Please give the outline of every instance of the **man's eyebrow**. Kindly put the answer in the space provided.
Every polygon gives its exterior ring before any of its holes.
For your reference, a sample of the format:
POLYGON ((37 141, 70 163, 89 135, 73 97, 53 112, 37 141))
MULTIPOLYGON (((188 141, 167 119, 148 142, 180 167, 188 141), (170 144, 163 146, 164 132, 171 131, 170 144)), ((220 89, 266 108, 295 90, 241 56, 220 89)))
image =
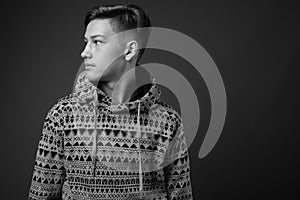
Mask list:
MULTIPOLYGON (((106 38, 105 36, 100 34, 98 34, 90 36, 91 39, 93 39, 97 37, 101 37, 106 38)), ((85 36, 84 39, 87 39, 85 36)))

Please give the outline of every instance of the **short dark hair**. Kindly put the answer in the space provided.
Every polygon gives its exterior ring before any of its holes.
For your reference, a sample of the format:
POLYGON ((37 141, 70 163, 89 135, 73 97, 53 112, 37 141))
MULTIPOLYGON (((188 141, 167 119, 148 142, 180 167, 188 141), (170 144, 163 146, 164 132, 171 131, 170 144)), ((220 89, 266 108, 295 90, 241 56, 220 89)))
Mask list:
MULTIPOLYGON (((143 9, 138 6, 133 4, 126 5, 120 4, 115 5, 108 5, 96 6, 91 9, 86 15, 84 23, 86 28, 91 21, 97 19, 110 19, 110 23, 113 30, 117 33, 125 31, 132 29, 147 27, 151 27, 151 23, 150 19, 143 9)), ((139 32, 138 35, 139 42, 142 42, 141 47, 145 47, 147 43, 150 33, 148 28, 147 31, 139 32)), ((139 51, 137 61, 138 62, 143 54, 145 49, 141 48, 139 51)))

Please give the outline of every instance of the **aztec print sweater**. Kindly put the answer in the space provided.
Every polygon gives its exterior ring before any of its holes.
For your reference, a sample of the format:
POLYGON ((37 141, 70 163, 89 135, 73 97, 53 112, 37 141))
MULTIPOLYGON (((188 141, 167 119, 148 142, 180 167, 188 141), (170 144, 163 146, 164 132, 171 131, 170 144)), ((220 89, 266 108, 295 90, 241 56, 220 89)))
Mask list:
POLYGON ((78 78, 75 91, 71 94, 60 99, 49 111, 44 122, 42 133, 38 146, 28 199, 54 200, 52 199, 73 200, 138 200, 142 199, 153 200, 193 200, 192 194, 189 159, 183 126, 179 114, 168 105, 160 101, 160 91, 153 76, 149 89, 143 85, 144 92, 141 96, 135 95, 136 100, 132 100, 122 103, 116 103, 107 95, 88 81, 83 72, 78 78))

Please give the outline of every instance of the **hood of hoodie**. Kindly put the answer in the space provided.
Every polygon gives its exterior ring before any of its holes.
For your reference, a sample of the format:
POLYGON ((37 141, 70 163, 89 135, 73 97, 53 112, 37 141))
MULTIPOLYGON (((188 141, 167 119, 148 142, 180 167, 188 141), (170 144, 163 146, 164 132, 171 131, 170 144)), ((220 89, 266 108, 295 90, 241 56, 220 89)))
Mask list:
MULTIPOLYGON (((151 76, 151 83, 145 84, 138 88, 131 96, 130 100, 126 102, 121 103, 112 101, 112 98, 94 85, 87 79, 85 71, 78 75, 78 76, 72 96, 74 98, 81 103, 86 104, 93 107, 94 113, 94 119, 97 119, 99 112, 109 114, 133 114, 137 116, 137 129, 136 127, 137 136, 139 139, 138 147, 139 155, 139 171, 140 193, 143 190, 142 163, 140 143, 141 136, 140 119, 140 114, 147 114, 151 107, 159 101, 161 93, 156 83, 155 77, 151 76)), ((94 139, 92 151, 93 165, 95 171, 96 166, 97 144, 97 137, 98 133, 97 128, 97 123, 101 122, 97 120, 94 120, 94 128, 93 137, 94 139)))
POLYGON ((122 103, 117 102, 113 101, 111 96, 108 95, 94 85, 87 79, 85 70, 78 75, 72 95, 76 100, 82 103, 93 104, 96 102, 103 112, 109 113, 128 112, 133 113, 137 113, 138 109, 138 105, 140 104, 140 111, 145 112, 149 110, 152 106, 160 100, 161 93, 159 87, 157 86, 155 77, 151 76, 151 82, 141 86, 132 94, 130 100, 122 103))

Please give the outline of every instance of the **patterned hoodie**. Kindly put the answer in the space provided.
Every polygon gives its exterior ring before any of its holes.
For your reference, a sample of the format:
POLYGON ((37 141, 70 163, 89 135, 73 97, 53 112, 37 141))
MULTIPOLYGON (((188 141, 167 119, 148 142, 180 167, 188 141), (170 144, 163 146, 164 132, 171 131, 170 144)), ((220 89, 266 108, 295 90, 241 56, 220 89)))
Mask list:
POLYGON ((160 91, 153 76, 151 84, 144 85, 136 91, 128 102, 120 103, 114 102, 112 98, 88 81, 84 72, 79 75, 74 93, 60 99, 49 111, 44 122, 41 138, 39 142, 28 199, 93 200, 136 200, 140 199, 155 200, 193 200, 190 175, 189 157, 182 123, 179 114, 168 105, 160 101, 160 91))

